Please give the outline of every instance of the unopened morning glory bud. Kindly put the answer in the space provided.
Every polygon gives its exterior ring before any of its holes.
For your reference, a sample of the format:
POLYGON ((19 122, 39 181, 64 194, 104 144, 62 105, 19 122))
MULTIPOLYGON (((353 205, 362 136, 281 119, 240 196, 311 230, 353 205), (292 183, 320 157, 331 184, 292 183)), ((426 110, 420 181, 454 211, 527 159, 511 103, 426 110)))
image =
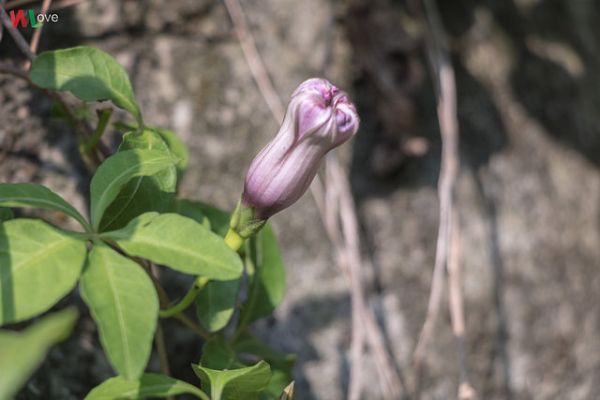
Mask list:
POLYGON ((325 79, 313 78, 302 83, 293 93, 283 122, 276 136, 253 160, 246 176, 243 195, 231 221, 231 228, 244 239, 258 231, 269 217, 295 203, 306 191, 316 174, 322 159, 326 153, 350 139, 358 130, 359 120, 355 107, 344 93, 325 79))

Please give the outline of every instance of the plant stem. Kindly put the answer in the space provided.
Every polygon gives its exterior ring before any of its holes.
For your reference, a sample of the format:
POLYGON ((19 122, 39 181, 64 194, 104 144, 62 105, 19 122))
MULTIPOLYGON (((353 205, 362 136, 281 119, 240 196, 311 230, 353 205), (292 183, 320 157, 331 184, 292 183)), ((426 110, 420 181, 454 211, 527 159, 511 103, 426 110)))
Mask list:
MULTIPOLYGON (((162 318, 166 318, 175 316, 181 313, 192 304, 200 292, 210 280, 201 276, 197 278, 192 286, 181 300, 180 302, 166 309, 161 310, 158 315, 162 318)), ((244 242, 244 240, 241 236, 231 229, 230 228, 224 240, 224 241, 232 250, 237 251, 240 249, 244 242)))
POLYGON ((163 332, 162 327, 159 320, 157 326, 155 336, 155 343, 159 359, 160 368, 162 373, 170 377, 170 369, 163 332))
POLYGON ((202 289, 205 287, 209 280, 204 277, 198 277, 190 289, 186 294, 181 301, 173 306, 166 309, 160 311, 158 315, 162 318, 166 318, 171 317, 180 313, 184 311, 188 306, 192 304, 195 299, 202 289))
POLYGON ((104 132, 110 118, 112 114, 112 108, 105 108, 97 110, 98 120, 98 124, 96 128, 88 142, 84 146, 84 151, 90 153, 97 145, 100 139, 104 132))
POLYGON ((182 313, 176 315, 172 318, 176 319, 191 330, 203 339, 206 340, 210 338, 210 333, 207 332, 182 313))
POLYGON ((245 239, 243 238, 236 232, 230 228, 227 233, 224 239, 225 243, 234 251, 238 251, 244 243, 245 239))

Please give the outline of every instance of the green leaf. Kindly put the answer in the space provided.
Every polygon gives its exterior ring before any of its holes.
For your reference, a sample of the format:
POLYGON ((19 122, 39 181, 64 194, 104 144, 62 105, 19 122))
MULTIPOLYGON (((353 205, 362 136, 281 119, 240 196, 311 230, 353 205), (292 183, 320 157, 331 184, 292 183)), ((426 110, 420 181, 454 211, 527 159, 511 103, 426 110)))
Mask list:
POLYGON ((211 222, 209 219, 200 208, 195 206, 194 202, 180 199, 176 199, 172 205, 171 213, 173 212, 192 219, 206 227, 207 229, 211 229, 211 222))
POLYGON ((176 165, 177 171, 178 181, 180 181, 186 169, 188 164, 189 156, 188 148, 175 132, 162 128, 156 127, 152 127, 153 130, 160 135, 167 145, 172 154, 179 160, 176 165))
POLYGON ((244 327, 256 320, 270 315, 273 311, 282 301, 285 293, 285 271, 282 258, 276 237, 270 225, 267 224, 258 235, 251 240, 249 246, 249 261, 251 261, 255 270, 250 279, 250 286, 248 298, 242 308, 240 316, 240 326, 244 327))
POLYGON ((49 309, 74 288, 85 260, 86 246, 84 242, 76 239, 40 220, 24 219, 15 219, 0 224, 0 325, 21 321, 39 314, 49 309))
POLYGON ((140 126, 143 125, 140 109, 135 99, 131 83, 125 69, 109 54, 96 48, 82 46, 66 49, 43 52, 33 61, 29 76, 32 82, 36 85, 46 89, 68 91, 83 101, 97 101, 110 100, 117 106, 130 112, 136 119, 140 126))
POLYGON ((0 223, 3 222, 10 220, 14 218, 14 215, 11 209, 6 207, 0 207, 0 223))
POLYGON ((260 362, 250 367, 231 370, 215 370, 199 365, 192 364, 195 373, 210 392, 212 400, 253 400, 258 399, 259 394, 266 388, 271 377, 270 365, 263 361, 260 362))
POLYGON ((233 345, 233 349, 239 356, 241 360, 262 359, 270 364, 272 372, 272 376, 265 391, 261 396, 261 399, 278 399, 280 395, 288 384, 293 381, 293 370, 297 357, 293 354, 287 354, 271 348, 249 333, 244 331, 233 345))
POLYGON ((0 332, 0 372, 0 399, 11 399, 42 362, 51 346, 66 339, 71 332, 77 318, 77 312, 73 307, 49 315, 41 319, 24 331, 18 332, 4 330, 0 332))
MULTIPOLYGON (((150 176, 137 176, 124 185, 115 199, 105 211, 100 226, 100 231, 114 230, 124 227, 130 220, 143 213, 151 211, 163 212, 169 209, 175 197, 177 174, 175 164, 170 166, 150 176)), ((170 154, 168 147, 158 134, 149 130, 145 130, 141 133, 129 132, 124 135, 123 140, 119 148, 120 152, 131 150, 155 150, 170 154)))
MULTIPOLYGON (((187 167, 189 158, 189 152, 186 145, 176 133, 170 130, 152 125, 145 125, 145 129, 151 130, 161 136, 174 157, 178 159, 176 166, 178 178, 178 182, 180 181, 187 167)), ((134 131, 138 129, 135 125, 123 122, 118 122, 113 125, 118 129, 126 131, 134 131)))
POLYGON ((133 178, 140 176, 148 176, 169 168, 173 165, 174 161, 170 154, 156 150, 126 150, 128 151, 119 152, 105 160, 97 170, 91 181, 91 218, 94 229, 98 228, 102 217, 106 209, 115 199, 125 184, 133 178))
POLYGON ((126 399, 131 400, 144 399, 147 397, 158 397, 162 398, 189 393, 203 400, 209 400, 208 396, 198 388, 186 382, 156 373, 144 373, 139 380, 126 380, 121 377, 114 377, 107 380, 95 388, 86 396, 84 400, 105 400, 126 399))
POLYGON ((209 281, 196 297, 196 314, 202 326, 206 328, 209 332, 215 332, 224 328, 231 318, 235 310, 240 284, 240 279, 225 281, 209 281))
POLYGON ((237 279, 241 276, 243 267, 241 260, 237 254, 227 246, 221 238, 193 220, 176 214, 168 214, 146 213, 134 219, 123 229, 103 234, 102 236, 114 240, 128 255, 145 258, 155 263, 165 265, 178 271, 217 280, 228 280, 237 279))
POLYGON ((221 335, 216 335, 205 343, 202 349, 202 356, 200 364, 204 367, 216 370, 223 370, 232 368, 235 362, 235 354, 233 350, 221 335))
POLYGON ((220 236, 225 237, 229 228, 230 213, 203 202, 179 199, 175 201, 174 212, 175 212, 193 219, 204 224, 204 218, 208 219, 211 230, 220 236))
POLYGON ((116 371, 126 379, 138 379, 145 368, 152 349, 152 340, 156 326, 159 306, 157 296, 152 282, 146 273, 135 263, 102 244, 96 244, 90 252, 87 265, 82 274, 80 288, 82 296, 99 328, 100 339, 110 361, 116 371))
POLYGON ((89 225, 83 216, 72 206, 59 196, 46 187, 39 185, 27 183, 2 183, 0 186, 0 206, 9 207, 34 207, 62 212, 74 218, 84 227, 89 228, 89 225))

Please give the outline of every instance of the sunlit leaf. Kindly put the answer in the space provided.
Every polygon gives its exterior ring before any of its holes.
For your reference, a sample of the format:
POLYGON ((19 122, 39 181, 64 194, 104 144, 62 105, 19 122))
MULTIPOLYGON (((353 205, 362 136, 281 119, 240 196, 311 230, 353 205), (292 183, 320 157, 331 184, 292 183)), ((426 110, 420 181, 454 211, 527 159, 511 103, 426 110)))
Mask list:
POLYGON ((51 346, 66 339, 69 335, 75 323, 77 316, 75 309, 66 309, 44 317, 23 331, 17 332, 5 330, 0 331, 0 399, 11 399, 42 362, 51 346))
POLYGON ((74 288, 81 272, 86 253, 86 246, 84 242, 76 239, 40 220, 24 219, 14 219, 0 224, 0 325, 20 321, 37 315, 49 309, 74 288))
POLYGON ((88 224, 84 217, 73 207, 58 195, 47 188, 40 185, 28 183, 2 183, 0 186, 0 206, 9 207, 32 207, 52 210, 61 212, 72 217, 78 221, 83 226, 87 228, 88 224))
POLYGON ((198 365, 192 364, 195 373, 201 380, 203 385, 210 394, 212 400, 253 400, 257 399, 262 391, 266 388, 271 377, 270 365, 263 361, 261 361, 253 366, 238 369, 228 370, 216 370, 198 365))
POLYGON ((145 258, 159 264, 165 265, 181 272, 198 275, 217 280, 230 280, 239 278, 242 273, 242 263, 240 257, 224 243, 220 237, 210 231, 202 225, 188 218, 175 214, 146 213, 134 219, 123 229, 103 234, 103 237, 112 239, 129 255, 145 258))
POLYGON ((86 396, 84 400, 107 400, 124 399, 131 400, 144 399, 148 397, 161 398, 184 394, 191 394, 203 400, 209 400, 208 396, 198 388, 186 382, 156 373, 146 373, 136 380, 127 380, 121 377, 114 377, 107 380, 95 388, 86 396))
POLYGON ((98 326, 100 339, 110 361, 116 371, 126 379, 138 379, 144 370, 149 358, 158 315, 158 300, 152 281, 139 265, 102 244, 96 244, 90 252, 87 264, 81 278, 81 294, 98 326))
POLYGON ((135 177, 152 175, 158 172, 172 167, 174 162, 170 154, 156 150, 129 150, 127 151, 119 152, 105 160, 97 170, 91 181, 91 218, 94 228, 98 229, 102 217, 106 209, 115 199, 125 184, 135 177))
MULTIPOLYGON (((176 168, 174 164, 149 176, 138 176, 133 178, 125 184, 115 199, 105 211, 100 226, 100 231, 114 230, 123 227, 133 218, 143 213, 152 211, 163 212, 169 210, 175 197, 177 178, 176 168)), ((119 148, 120 152, 131 150, 154 150, 169 153, 169 149, 162 138, 156 132, 145 130, 140 133, 130 132, 125 134, 119 148)))
POLYGON ((130 112, 141 125, 142 118, 139 107, 135 99, 131 83, 125 69, 109 54, 97 48, 81 46, 72 48, 44 52, 37 56, 32 64, 29 77, 34 84, 43 88, 57 90, 68 91, 84 101, 95 101, 110 100, 117 106, 130 112))

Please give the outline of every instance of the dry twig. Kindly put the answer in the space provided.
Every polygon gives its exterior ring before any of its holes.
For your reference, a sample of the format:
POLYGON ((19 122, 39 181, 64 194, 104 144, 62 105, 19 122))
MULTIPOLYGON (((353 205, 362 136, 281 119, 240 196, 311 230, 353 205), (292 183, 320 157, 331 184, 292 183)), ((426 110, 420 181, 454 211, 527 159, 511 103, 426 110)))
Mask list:
MULTIPOLYGON (((400 397, 402 385, 391 358, 385 347, 382 334, 371 309, 367 306, 362 286, 360 244, 356 214, 349 183, 337 159, 329 157, 327 162, 332 175, 325 186, 317 176, 311 186, 311 192, 324 222, 327 233, 338 254, 339 264, 348 279, 352 297, 352 336, 349 398, 355 400, 361 398, 362 386, 359 371, 364 354, 365 342, 367 342, 374 354, 386 399, 396 399, 400 397), (338 218, 341 222, 341 228, 338 223, 338 218)), ((246 24, 244 14, 238 0, 225 0, 225 4, 231 18, 246 60, 259 89, 276 122, 280 122, 284 115, 284 107, 272 83, 266 68, 256 47, 253 37, 246 24)))
POLYGON ((454 197, 455 186, 459 167, 459 155, 458 146, 459 134, 456 107, 456 91, 454 73, 445 41, 445 33, 435 3, 430 0, 424 0, 425 10, 429 31, 427 45, 431 70, 436 84, 437 98, 437 111, 442 141, 442 157, 438 184, 439 206, 439 226, 434 269, 426 318, 413 357, 417 381, 419 380, 421 367, 427 346, 433 331, 441 303, 444 283, 444 267, 446 267, 450 276, 449 283, 450 309, 453 331, 456 336, 460 376, 459 399, 468 399, 474 397, 475 393, 468 381, 464 343, 465 328, 462 291, 460 281, 460 244, 458 236, 458 217, 454 197))
MULTIPOLYGON (((44 25, 42 24, 39 28, 35 29, 30 44, 30 49, 34 56, 37 52, 38 47, 44 25)), ((41 10, 41 14, 46 14, 51 4, 52 0, 43 0, 43 2, 41 10)), ((28 70, 31 65, 31 60, 28 60, 25 64, 25 69, 28 70)))

